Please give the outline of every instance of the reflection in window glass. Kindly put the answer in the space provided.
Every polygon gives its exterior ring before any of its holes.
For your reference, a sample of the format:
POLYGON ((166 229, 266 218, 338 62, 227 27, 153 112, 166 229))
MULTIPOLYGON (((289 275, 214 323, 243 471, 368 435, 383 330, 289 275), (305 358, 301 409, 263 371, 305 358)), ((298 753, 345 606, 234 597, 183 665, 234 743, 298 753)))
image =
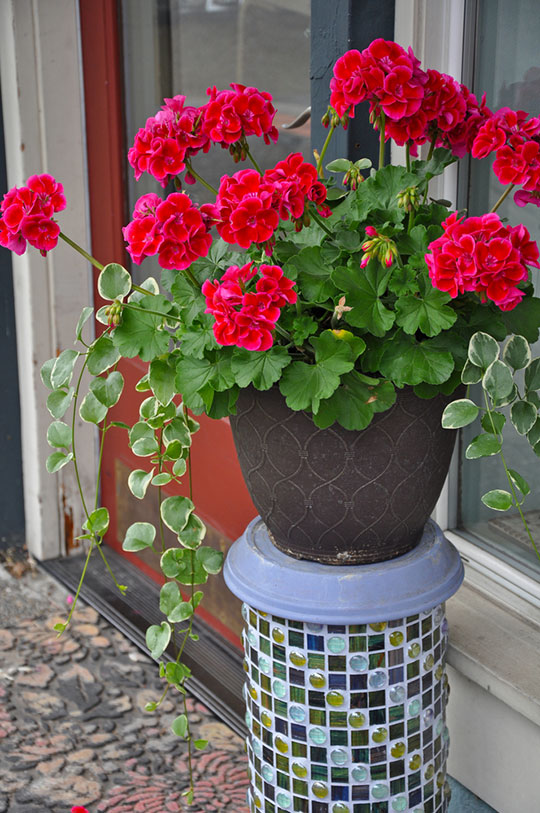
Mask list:
MULTIPOLYGON (((540 113, 540 58, 538 47, 540 36, 540 19, 537 0, 517 0, 512 3, 483 0, 479 5, 479 25, 475 66, 474 89, 479 98, 485 91, 488 105, 493 111, 503 106, 525 110, 532 116, 540 113)), ((540 579, 540 566, 516 512, 498 513, 484 507, 480 501, 481 495, 493 488, 508 489, 506 478, 499 456, 463 462, 460 483, 460 526, 475 535, 477 541, 527 573, 540 579)), ((526 478, 534 494, 526 499, 524 509, 535 540, 540 540, 540 460, 532 451, 527 441, 519 438, 513 430, 504 433, 503 449, 508 464, 526 478)), ((471 215, 481 214, 489 210, 504 190, 491 169, 489 162, 472 160, 468 208, 471 215)), ((540 240, 540 210, 533 205, 518 209, 510 196, 497 211, 513 225, 524 223, 534 240, 540 240)), ((462 450, 481 429, 475 425, 463 431, 462 450)), ((533 349, 533 357, 540 355, 540 342, 533 349)), ((538 272, 533 268, 533 277, 538 284, 538 272)))

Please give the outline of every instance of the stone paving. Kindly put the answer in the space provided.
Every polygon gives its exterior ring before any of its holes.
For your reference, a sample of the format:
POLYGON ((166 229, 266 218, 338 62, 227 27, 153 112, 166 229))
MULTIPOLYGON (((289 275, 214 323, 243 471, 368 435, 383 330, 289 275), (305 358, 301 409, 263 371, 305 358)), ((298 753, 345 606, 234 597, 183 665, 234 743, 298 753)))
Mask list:
POLYGON ((85 806, 90 813, 168 813, 173 811, 247 813, 245 802, 247 785, 246 760, 242 739, 214 717, 204 706, 189 697, 194 736, 210 740, 207 750, 195 753, 196 802, 188 808, 181 795, 187 786, 187 762, 185 744, 170 731, 170 723, 181 711, 178 695, 164 702, 156 713, 143 712, 144 704, 161 696, 162 686, 155 664, 88 606, 78 605, 72 626, 58 640, 52 624, 64 618, 69 609, 67 592, 43 572, 31 570, 16 580, 0 563, 0 813, 68 813, 74 805, 85 806))

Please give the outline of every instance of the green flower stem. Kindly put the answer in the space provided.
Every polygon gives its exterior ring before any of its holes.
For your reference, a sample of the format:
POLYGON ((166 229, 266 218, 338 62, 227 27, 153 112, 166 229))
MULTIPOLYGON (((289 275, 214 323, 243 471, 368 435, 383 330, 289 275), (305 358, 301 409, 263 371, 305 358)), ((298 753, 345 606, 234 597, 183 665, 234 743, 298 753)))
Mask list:
POLYGON ((336 128, 335 122, 332 122, 330 126, 329 130, 317 161, 317 171, 319 178, 324 179, 323 161, 334 131, 336 128))
MULTIPOLYGON (((523 525, 533 548, 539 560, 540 560, 540 552, 535 542, 524 515, 515 490, 514 484, 508 469, 502 450, 499 453, 505 472, 514 502, 515 506, 518 511, 523 525)), ((491 410, 486 392, 484 391, 484 399, 492 428, 497 438, 502 442, 502 435, 496 432, 491 410)))
POLYGON ((246 154, 249 159, 258 173, 262 175, 263 174, 261 169, 256 160, 253 156, 247 145, 246 146, 246 154))
POLYGON ((407 141, 406 148, 406 168, 409 173, 411 170, 410 149, 410 141, 407 141))
POLYGON ((285 329, 278 325, 277 321, 274 325, 274 327, 277 333, 278 333, 292 343, 293 340, 291 335, 285 329))
POLYGON ((490 210, 490 213, 494 213, 504 201, 509 194, 515 186, 515 184, 510 184, 505 190, 494 205, 490 210))
POLYGON ((117 580, 111 568, 103 551, 101 544, 98 544, 98 550, 109 574, 111 577, 115 586, 119 591, 123 596, 127 589, 125 585, 120 585, 117 580))
POLYGON ((315 221, 328 235, 332 237, 333 235, 330 229, 326 225, 323 220, 317 212, 312 208, 309 209, 309 214, 315 221))
POLYGON ((426 161, 430 161, 433 155, 435 149, 436 137, 434 137, 430 144, 430 146, 426 160, 426 161))
POLYGON ((132 290, 136 291, 145 295, 150 295, 154 296, 155 295, 153 291, 150 291, 142 287, 137 285, 132 282, 131 286, 132 290))
POLYGON ((149 309, 140 307, 130 302, 125 302, 127 303, 123 303, 122 307, 141 312, 154 315, 159 316, 165 319, 173 319, 179 323, 182 321, 180 317, 178 317, 149 309))
POLYGON ((86 368, 88 360, 88 357, 86 356, 78 378, 74 393, 72 417, 71 432, 71 444, 73 457, 73 461, 77 487, 85 515, 89 519, 89 512, 87 507, 81 482, 76 453, 75 442, 75 430, 78 400, 82 378, 86 368))
POLYGON ((385 114, 381 110, 380 116, 379 155, 379 169, 383 168, 385 164, 385 114))
POLYGON ((92 264, 96 268, 101 271, 104 267, 101 263, 89 254, 80 246, 72 240, 66 235, 62 232, 58 235, 69 245, 73 248, 92 264))
MULTIPOLYGON (((160 537, 162 553, 164 553, 166 549, 165 545, 164 532, 164 525, 161 513, 162 495, 162 488, 160 485, 158 488, 158 499, 159 519, 159 523, 160 537)), ((159 448, 159 454, 158 473, 161 473, 163 460, 162 458, 163 446, 163 428, 160 433, 159 448)))
POLYGON ((207 189, 211 192, 217 195, 218 190, 210 184, 195 171, 189 161, 186 161, 186 165, 190 174, 197 180, 207 189))
POLYGON ((409 213, 408 228, 407 230, 410 235, 410 233, 414 225, 415 217, 415 211, 413 208, 409 213))

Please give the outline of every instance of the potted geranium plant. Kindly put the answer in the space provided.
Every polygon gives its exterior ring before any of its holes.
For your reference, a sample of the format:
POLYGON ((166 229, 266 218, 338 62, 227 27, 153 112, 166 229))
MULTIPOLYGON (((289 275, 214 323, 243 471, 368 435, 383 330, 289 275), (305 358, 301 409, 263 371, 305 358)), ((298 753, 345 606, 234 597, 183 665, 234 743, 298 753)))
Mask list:
MULTIPOLYGON (((148 629, 147 643, 158 661, 173 635, 192 636, 191 621, 203 594, 195 588, 221 569, 222 555, 203 543, 205 530, 189 498, 173 494, 176 483, 189 474, 190 437, 198 426, 192 415, 231 416, 246 479, 256 488, 254 497, 279 547, 293 555, 333 562, 361 562, 394 557, 415 545, 442 485, 455 439, 439 427, 455 429, 473 421, 483 409, 482 432, 466 450, 469 458, 500 453, 504 405, 511 404, 512 424, 540 451, 539 397, 540 360, 531 360, 529 342, 538 338, 540 300, 534 296, 529 269, 540 267, 538 248, 523 225, 504 224, 495 210, 514 187, 517 205, 540 202, 540 120, 506 108, 494 113, 453 77, 422 68, 413 53, 392 42, 377 40, 362 52, 348 51, 335 65, 327 115, 328 136, 313 165, 297 152, 262 173, 247 139, 277 140, 270 94, 234 83, 226 90, 210 89, 207 104, 190 108, 182 95, 173 98, 138 132, 128 157, 137 178, 146 171, 171 193, 141 196, 123 233, 133 262, 156 255, 163 274, 135 286, 128 270, 117 264, 102 265, 62 233, 55 217, 66 205, 61 184, 49 175, 37 175, 7 193, 1 205, 0 242, 20 255, 29 243, 45 254, 63 238, 100 270, 98 292, 109 304, 96 311, 85 307, 75 331, 79 344, 46 363, 42 372, 51 414, 49 471, 77 462, 73 424, 63 420, 67 410, 100 427, 102 444, 111 425, 106 416, 122 395, 121 359, 138 357, 149 365, 136 390, 147 393, 136 425, 126 428, 130 448, 147 463, 130 474, 128 487, 141 500, 150 486, 159 488, 162 521, 178 536, 179 547, 165 550, 161 528, 161 565, 165 579, 159 604, 167 620, 148 629), (496 150, 496 174, 506 188, 489 213, 471 217, 429 197, 430 180, 467 153, 482 159, 496 150), (401 493, 397 527, 378 526, 387 494, 379 481, 360 508, 351 466, 336 471, 352 441, 357 458, 368 462, 361 481, 381 451, 381 433, 392 442, 383 452, 405 472, 392 493, 401 493), (345 127, 360 102, 369 101, 371 121, 381 136, 378 168, 366 159, 325 162, 326 149, 336 127, 345 127), (289 451, 305 462, 313 436, 318 436, 305 487, 300 485, 286 509, 274 499, 286 468, 295 469, 289 451), (249 165, 225 176, 214 190, 203 177, 204 153, 217 146, 229 150, 234 161, 249 165), (384 146, 390 139, 406 147, 406 166, 384 165, 384 146), (215 193, 214 203, 195 206, 188 194, 192 183, 202 183, 215 193), (486 402, 476 406, 459 388, 482 381, 486 402), (95 340, 85 340, 85 324, 93 315, 105 327, 95 340), (519 392, 512 374, 525 369, 525 391, 519 392), (308 508, 328 502, 329 521, 308 508), (93 376, 87 393, 80 393, 83 371, 93 376), (306 525, 290 518, 300 501, 306 525), (317 444, 325 430, 331 438, 323 453, 317 444), (416 430, 405 443, 404 417, 416 430), (260 449, 267 452, 266 473, 261 475, 260 449), (322 487, 325 469, 333 480, 329 491, 322 487), (507 343, 500 360, 498 342, 517 332, 507 343), (418 148, 426 144, 426 158, 418 158, 418 148), (311 551, 304 542, 319 534, 311 551)), ((101 541, 108 528, 108 509, 82 496, 87 517, 81 537, 106 560, 101 541)), ((530 486, 504 462, 510 491, 491 491, 483 499, 497 510, 520 506, 530 486)), ((134 552, 156 545, 156 528, 140 521, 128 528, 123 548, 134 552)), ((167 684, 182 691, 190 670, 181 662, 182 644, 177 661, 159 666, 167 684)), ((192 746, 187 717, 182 713, 172 725, 192 746)))

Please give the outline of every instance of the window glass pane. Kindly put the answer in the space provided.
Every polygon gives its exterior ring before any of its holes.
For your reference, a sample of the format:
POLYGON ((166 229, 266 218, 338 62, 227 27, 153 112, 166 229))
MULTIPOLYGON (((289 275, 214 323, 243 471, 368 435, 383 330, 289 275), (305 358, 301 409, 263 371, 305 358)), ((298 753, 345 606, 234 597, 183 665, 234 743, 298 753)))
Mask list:
MULTIPOLYGON (((474 89, 479 97, 486 92, 488 105, 493 111, 503 106, 526 110, 531 116, 540 113, 540 58, 538 54, 538 44, 540 37, 540 19, 537 0, 517 0, 511 3, 482 0, 479 4, 479 25, 475 63, 474 89)), ((460 526, 475 535, 477 541, 527 573, 540 579, 540 564, 533 551, 517 512, 496 512, 484 507, 480 501, 481 495, 494 488, 509 489, 500 456, 465 462, 463 452, 460 485, 460 526)), ((527 441, 518 437, 512 429, 504 432, 503 450, 509 466, 524 476, 535 493, 526 498, 524 510, 535 539, 540 540, 540 460, 532 451, 527 441)), ((504 190, 491 169, 490 161, 472 161, 468 207, 470 215, 482 214, 489 210, 504 190)), ((532 205, 518 209, 510 195, 497 212, 512 225, 524 223, 534 240, 540 240, 540 222, 539 209, 532 205)), ((462 452, 481 427, 474 425, 463 431, 462 452)), ((540 342, 533 349, 533 357, 540 356, 540 342)), ((538 281, 538 272, 533 268, 533 278, 538 281)))
MULTIPOLYGON (((310 121, 297 129, 283 130, 281 125, 292 122, 310 103, 310 0, 124 0, 122 7, 124 47, 125 99, 127 147, 131 146, 135 133, 162 105, 164 96, 185 95, 187 105, 200 106, 207 100, 207 88, 226 89, 232 81, 271 92, 277 115, 274 121, 280 133, 277 145, 266 146, 261 138, 250 137, 250 149, 262 169, 272 166, 291 152, 301 152, 307 157, 310 153, 310 121)), ((251 166, 248 161, 235 165, 227 150, 214 146, 208 154, 196 156, 193 161, 194 169, 213 185, 218 185, 220 177, 251 166)), ((145 174, 135 183, 130 165, 127 165, 128 211, 130 217, 136 199, 148 192, 162 193, 157 182, 145 174)), ((207 202, 213 197, 201 184, 183 187, 197 203, 207 202)), ((144 277, 160 272, 154 257, 144 261, 144 277)))

